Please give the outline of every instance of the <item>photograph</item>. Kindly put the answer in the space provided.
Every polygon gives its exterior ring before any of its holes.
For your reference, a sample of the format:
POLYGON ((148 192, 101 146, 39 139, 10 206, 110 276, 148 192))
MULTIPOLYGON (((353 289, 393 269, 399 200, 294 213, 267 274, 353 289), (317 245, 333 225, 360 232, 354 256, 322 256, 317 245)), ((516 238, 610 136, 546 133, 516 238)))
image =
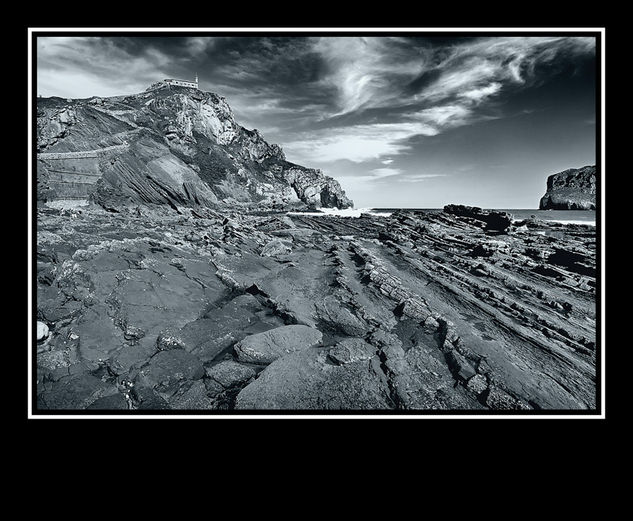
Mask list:
POLYGON ((29 237, 28 414, 29 419, 368 419, 605 419, 604 265, 605 185, 605 27, 452 28, 448 27, 247 27, 241 28, 29 27, 28 31, 28 160, 29 237))

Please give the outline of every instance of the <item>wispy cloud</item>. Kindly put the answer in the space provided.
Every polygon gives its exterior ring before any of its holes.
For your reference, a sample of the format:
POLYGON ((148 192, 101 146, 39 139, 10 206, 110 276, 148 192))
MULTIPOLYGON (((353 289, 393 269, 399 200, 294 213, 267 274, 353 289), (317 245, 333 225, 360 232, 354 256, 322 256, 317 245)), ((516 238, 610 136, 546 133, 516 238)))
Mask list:
POLYGON ((410 137, 418 135, 432 136, 437 134, 437 129, 423 120, 412 120, 399 123, 384 123, 360 125, 330 129, 324 129, 303 133, 298 139, 284 144, 284 149, 289 158, 307 161, 331 162, 344 159, 354 162, 361 162, 386 156, 398 155, 411 147, 405 142, 410 137))
POLYGON ((402 169, 392 168, 378 168, 370 171, 374 178, 383 178, 398 175, 402 173, 402 169))
POLYGON ((449 176, 446 174, 408 174, 403 176, 398 179, 399 182, 417 182, 421 180, 432 178, 445 177, 449 176))
POLYGON ((314 40, 313 49, 320 54, 328 66, 323 82, 336 88, 338 95, 335 116, 369 108, 403 106, 416 102, 439 103, 449 99, 457 99, 467 103, 479 103, 496 94, 509 84, 521 85, 535 80, 535 68, 540 64, 553 62, 560 54, 583 54, 595 52, 595 39, 590 37, 493 37, 433 48, 394 37, 323 37, 314 40), (406 86, 419 85, 408 91, 406 86))
POLYGON ((543 80, 535 73, 539 65, 550 64, 560 55, 585 54, 595 52, 594 38, 558 37, 493 37, 445 47, 430 48, 390 37, 324 37, 313 40, 313 50, 321 55, 328 67, 320 84, 335 86, 337 97, 330 113, 321 113, 321 119, 360 116, 366 111, 380 109, 384 117, 389 117, 395 121, 347 125, 297 136, 284 146, 290 153, 306 161, 328 162, 343 159, 360 162, 403 153, 410 149, 407 140, 415 136, 435 136, 449 129, 494 117, 481 110, 506 90, 521 88, 543 80), (412 107, 413 111, 405 111, 403 107, 412 107))
POLYGON ((382 106, 391 102, 398 96, 390 87, 399 82, 404 82, 408 78, 421 72, 425 62, 417 55, 411 55, 408 49, 400 50, 396 44, 398 38, 382 37, 322 37, 314 40, 313 50, 319 54, 328 66, 328 73, 323 79, 323 83, 332 85, 338 92, 339 110, 332 115, 336 116, 349 113, 361 108, 382 106))
POLYGON ((153 47, 149 47, 133 54, 109 40, 93 37, 38 37, 37 42, 37 74, 38 90, 44 95, 57 95, 71 97, 110 96, 140 92, 152 83, 169 75, 167 71, 173 58, 153 47))

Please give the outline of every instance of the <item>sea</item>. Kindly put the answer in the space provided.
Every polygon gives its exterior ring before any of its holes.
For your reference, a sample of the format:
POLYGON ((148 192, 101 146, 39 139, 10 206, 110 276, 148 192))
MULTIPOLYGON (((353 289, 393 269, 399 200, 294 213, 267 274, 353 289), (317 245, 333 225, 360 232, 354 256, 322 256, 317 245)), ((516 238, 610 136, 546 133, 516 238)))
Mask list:
MULTIPOLYGON (((564 224, 582 224, 596 227, 596 212, 593 210, 548 210, 526 209, 485 209, 488 210, 505 211, 513 215, 515 221, 519 221, 530 218, 535 218, 547 221, 551 221, 564 224)), ((440 208, 362 208, 338 209, 323 208, 319 212, 289 212, 289 214, 320 216, 359 217, 363 214, 368 214, 376 216, 388 216, 397 211, 426 212, 435 213, 444 211, 440 208)))

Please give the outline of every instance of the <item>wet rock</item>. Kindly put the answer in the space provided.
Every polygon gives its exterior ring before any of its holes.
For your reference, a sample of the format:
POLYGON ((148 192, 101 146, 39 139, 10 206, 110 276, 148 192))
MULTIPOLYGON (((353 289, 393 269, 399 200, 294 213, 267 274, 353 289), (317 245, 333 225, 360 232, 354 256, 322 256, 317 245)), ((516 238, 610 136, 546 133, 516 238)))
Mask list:
POLYGON ((66 410, 85 409, 99 399, 111 395, 118 393, 117 387, 91 375, 86 373, 66 377, 52 383, 46 393, 42 393, 38 397, 37 409, 41 410, 66 410))
POLYGON ((173 392, 180 382, 184 380, 197 380, 203 377, 204 373, 204 369, 200 361, 194 356, 183 350, 175 349, 176 350, 161 351, 151 358, 147 366, 142 368, 139 373, 136 380, 136 385, 152 388, 161 393, 168 393, 173 392))
POLYGON ((124 395, 119 393, 108 396, 103 397, 96 400, 86 408, 89 410, 128 410, 128 403, 124 395))
POLYGON ((270 330, 265 332, 249 336, 235 345, 234 350, 239 361, 258 364, 269 364, 278 358, 293 352, 310 348, 319 344, 323 335, 319 330, 303 325, 289 325, 270 330))
POLYGON ((498 231, 502 232, 507 230, 512 224, 513 220, 513 216, 507 212, 493 211, 487 211, 477 207, 450 204, 444 207, 444 212, 448 214, 455 215, 461 217, 467 217, 485 223, 485 229, 489 231, 498 231))
POLYGON ((85 310, 83 314, 78 320, 74 329, 80 340, 79 347, 79 351, 82 358, 89 361, 102 361, 108 359, 115 350, 123 344, 123 334, 108 314, 108 310, 105 306, 97 305, 85 310))
POLYGON ((251 295, 241 295, 221 307, 210 310, 201 318, 186 325, 178 333, 186 345, 188 350, 197 356, 201 361, 206 362, 212 361, 228 350, 237 342, 251 334, 257 333, 283 325, 283 321, 262 307, 260 303, 251 295))
POLYGON ((206 369, 206 376, 218 383, 224 388, 226 389, 237 386, 246 382, 251 379, 256 375, 256 371, 252 367, 236 362, 228 360, 206 369))
POLYGON ((130 371, 134 368, 138 368, 148 362, 152 356, 156 353, 157 349, 155 343, 149 342, 141 342, 137 344, 132 344, 126 345, 112 354, 107 362, 108 366, 113 373, 117 375, 123 375, 130 371))
POLYGON ((207 394, 207 390, 202 380, 198 380, 193 382, 189 382, 180 387, 176 393, 168 399, 168 403, 172 409, 193 411, 213 409, 213 405, 212 401, 207 394))
POLYGON ((136 403, 136 409, 143 410, 163 410, 171 408, 165 399, 153 390, 146 387, 143 387, 134 389, 133 396, 136 403))

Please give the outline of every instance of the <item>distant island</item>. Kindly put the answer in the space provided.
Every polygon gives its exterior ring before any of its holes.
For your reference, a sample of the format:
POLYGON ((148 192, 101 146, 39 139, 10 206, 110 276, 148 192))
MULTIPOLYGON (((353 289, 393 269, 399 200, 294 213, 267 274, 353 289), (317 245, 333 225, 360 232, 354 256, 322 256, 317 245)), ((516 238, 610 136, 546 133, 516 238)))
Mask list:
POLYGON ((544 210, 596 210, 595 198, 596 190, 596 165, 591 166, 587 166, 577 169, 569 169, 549 176, 547 180, 547 190, 544 196, 540 199, 539 209, 544 210))

